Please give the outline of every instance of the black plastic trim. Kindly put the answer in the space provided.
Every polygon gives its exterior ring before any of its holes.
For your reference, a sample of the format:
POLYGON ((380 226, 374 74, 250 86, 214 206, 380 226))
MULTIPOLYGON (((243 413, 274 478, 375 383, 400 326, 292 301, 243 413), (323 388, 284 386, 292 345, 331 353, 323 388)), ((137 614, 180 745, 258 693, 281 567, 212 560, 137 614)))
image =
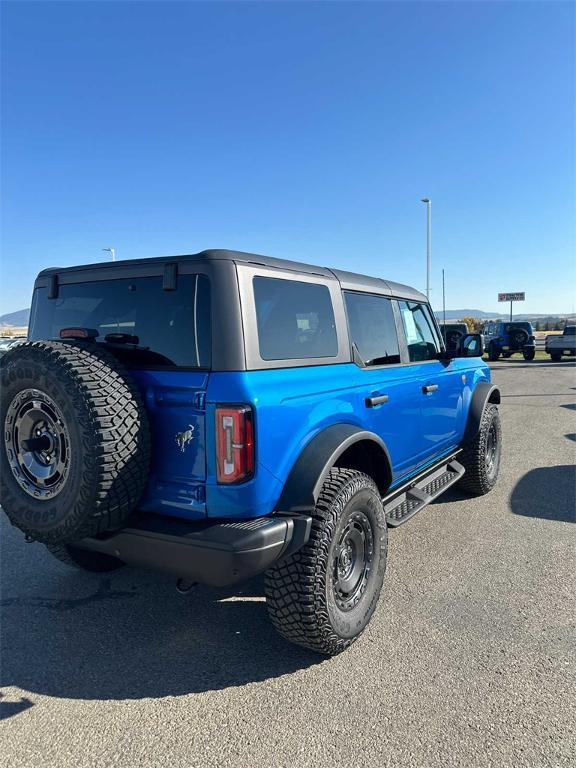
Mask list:
POLYGON ((49 276, 47 297, 49 299, 54 299, 58 298, 59 288, 58 274, 53 274, 49 276))
POLYGON ((309 516, 281 514, 245 520, 193 521, 150 515, 138 514, 123 530, 100 537, 83 539, 76 546, 114 556, 128 564, 166 573, 185 580, 216 586, 224 586, 249 578, 266 570, 280 558, 293 553, 306 543, 310 534, 312 520, 309 516))
POLYGON ((362 430, 352 424, 338 424, 328 427, 313 438, 302 451, 291 471, 280 498, 277 508, 291 512, 307 512, 314 508, 324 482, 330 470, 336 463, 339 457, 351 446, 360 441, 370 441, 376 444, 381 451, 383 461, 387 463, 388 473, 391 477, 391 462, 389 453, 382 439, 372 432, 362 430))
POLYGON ((476 437, 479 431, 483 413, 487 403, 490 402, 497 404, 501 403, 501 394, 498 387, 487 382, 479 382, 475 387, 469 409, 467 423, 462 443, 464 445, 468 443, 476 437))
POLYGON ((162 286, 163 290, 168 291, 177 290, 178 263, 166 263, 164 266, 163 278, 163 282, 162 286))

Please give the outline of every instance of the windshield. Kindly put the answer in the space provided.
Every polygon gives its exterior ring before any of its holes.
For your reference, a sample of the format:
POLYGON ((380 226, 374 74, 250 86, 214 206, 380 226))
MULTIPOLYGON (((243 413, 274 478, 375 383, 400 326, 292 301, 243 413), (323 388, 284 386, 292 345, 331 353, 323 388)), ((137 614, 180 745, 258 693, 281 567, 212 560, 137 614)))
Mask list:
POLYGON ((108 347, 128 365, 136 366, 208 368, 210 364, 210 288, 208 278, 202 275, 180 275, 175 290, 162 290, 162 277, 106 280, 60 285, 57 298, 48 300, 46 288, 36 288, 34 296, 29 336, 31 340, 59 338, 63 328, 86 328, 96 332, 96 342, 108 347))

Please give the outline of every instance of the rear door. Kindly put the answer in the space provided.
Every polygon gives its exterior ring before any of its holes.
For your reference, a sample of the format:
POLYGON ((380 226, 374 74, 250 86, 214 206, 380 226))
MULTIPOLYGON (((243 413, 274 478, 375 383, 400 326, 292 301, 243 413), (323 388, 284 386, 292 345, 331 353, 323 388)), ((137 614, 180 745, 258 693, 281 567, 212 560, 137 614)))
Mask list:
POLYGON ((363 425, 383 439, 389 451, 392 463, 394 481, 415 470, 418 465, 424 447, 420 437, 421 402, 416 371, 409 366, 402 365, 394 312, 391 300, 382 295, 348 291, 344 291, 344 295, 350 336, 358 366, 356 375, 357 403, 357 413, 363 414, 363 425))

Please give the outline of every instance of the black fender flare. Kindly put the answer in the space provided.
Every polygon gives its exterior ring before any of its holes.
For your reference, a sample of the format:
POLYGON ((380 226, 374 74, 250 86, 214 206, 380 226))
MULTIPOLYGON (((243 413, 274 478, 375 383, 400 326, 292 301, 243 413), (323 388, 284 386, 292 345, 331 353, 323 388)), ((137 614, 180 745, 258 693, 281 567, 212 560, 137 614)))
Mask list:
POLYGON ((500 388, 488 382, 479 382, 476 386, 473 393, 468 413, 467 421, 462 444, 466 444, 473 440, 478 434, 483 414, 487 403, 500 404, 501 400, 500 388))
POLYGON ((388 450, 382 439, 375 433, 361 429, 355 425, 342 423, 329 426, 316 435, 303 449, 291 470, 276 508, 283 512, 305 512, 314 508, 327 475, 343 453, 354 444, 363 441, 373 442, 375 450, 381 452, 383 461, 387 462, 387 469, 391 481, 392 464, 388 450))

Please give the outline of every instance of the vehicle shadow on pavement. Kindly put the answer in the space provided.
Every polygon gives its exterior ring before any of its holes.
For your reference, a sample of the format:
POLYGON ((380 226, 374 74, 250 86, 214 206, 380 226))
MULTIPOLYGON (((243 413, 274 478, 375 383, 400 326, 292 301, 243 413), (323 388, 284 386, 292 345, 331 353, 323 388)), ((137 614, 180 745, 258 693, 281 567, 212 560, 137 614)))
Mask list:
POLYGON ((510 501, 512 512, 518 515, 558 521, 576 523, 576 465, 560 465, 559 466, 541 467, 531 470, 521 477, 513 490, 510 501))
POLYGON ((5 701, 3 696, 0 692, 0 721, 7 719, 33 706, 33 702, 26 697, 21 697, 15 701, 5 701))
POLYGON ((177 594, 171 579, 127 568, 105 577, 67 570, 57 564, 54 569, 50 566, 33 587, 15 589, 21 596, 12 598, 5 584, 0 603, 3 617, 0 638, 3 654, 0 684, 55 697, 101 700, 155 698, 224 689, 290 674, 322 662, 323 657, 284 641, 275 632, 267 616, 262 581, 258 578, 229 590, 197 587, 185 595, 177 594))

